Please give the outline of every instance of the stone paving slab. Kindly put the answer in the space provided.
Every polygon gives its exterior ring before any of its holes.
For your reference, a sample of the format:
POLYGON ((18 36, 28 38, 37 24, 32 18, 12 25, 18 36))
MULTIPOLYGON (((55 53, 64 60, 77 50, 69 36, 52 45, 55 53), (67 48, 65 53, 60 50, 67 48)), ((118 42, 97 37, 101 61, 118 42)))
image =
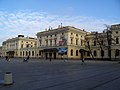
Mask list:
POLYGON ((31 59, 27 62, 23 62, 22 59, 18 58, 15 59, 11 59, 11 60, 12 61, 8 62, 3 59, 0 59, 0 71, 1 71, 0 75, 0 79, 3 79, 3 76, 5 72, 9 71, 13 73, 13 78, 15 83, 11 86, 6 86, 0 85, 0 90, 120 90, 120 64, 117 63, 119 62, 107 61, 85 61, 86 64, 82 65, 80 60, 69 60, 66 62, 65 62, 62 60, 52 60, 52 62, 51 62, 48 60, 31 59))

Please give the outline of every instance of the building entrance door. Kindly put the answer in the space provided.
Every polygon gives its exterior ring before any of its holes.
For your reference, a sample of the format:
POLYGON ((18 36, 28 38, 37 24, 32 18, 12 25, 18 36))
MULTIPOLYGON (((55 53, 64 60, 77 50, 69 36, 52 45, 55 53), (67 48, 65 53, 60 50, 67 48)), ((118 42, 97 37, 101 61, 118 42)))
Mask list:
POLYGON ((48 59, 48 53, 45 53, 45 58, 48 59))
POLYGON ((56 59, 56 52, 54 52, 54 59, 56 59))

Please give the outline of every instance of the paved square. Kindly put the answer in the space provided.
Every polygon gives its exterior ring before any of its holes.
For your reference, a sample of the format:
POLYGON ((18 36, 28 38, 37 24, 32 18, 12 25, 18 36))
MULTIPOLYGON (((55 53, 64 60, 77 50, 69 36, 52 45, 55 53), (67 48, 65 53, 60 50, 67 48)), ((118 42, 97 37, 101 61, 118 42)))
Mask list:
POLYGON ((86 61, 85 60, 86 64, 82 65, 80 60, 78 61, 69 60, 66 62, 65 62, 61 60, 55 60, 51 62, 48 60, 30 59, 30 61, 28 62, 23 62, 22 59, 11 59, 11 61, 9 62, 5 61, 2 57, 0 60, 0 80, 3 80, 4 73, 8 71, 12 72, 14 81, 15 83, 11 86, 6 86, 0 85, 0 90, 120 90, 120 64, 117 63, 119 62, 101 61, 86 61))

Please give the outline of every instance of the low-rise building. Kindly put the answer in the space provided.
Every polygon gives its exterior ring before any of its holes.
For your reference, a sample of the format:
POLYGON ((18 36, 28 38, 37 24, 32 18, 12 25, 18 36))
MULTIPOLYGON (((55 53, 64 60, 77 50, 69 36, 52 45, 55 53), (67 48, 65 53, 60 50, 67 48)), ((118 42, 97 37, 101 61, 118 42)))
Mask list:
POLYGON ((86 54, 85 57, 87 58, 91 58, 102 59, 100 58, 107 59, 111 59, 109 58, 114 59, 120 59, 120 24, 116 24, 118 25, 110 25, 112 26, 108 29, 104 31, 102 32, 104 33, 93 32, 85 36, 86 40, 86 49, 84 50, 87 50, 89 54, 86 54), (89 42, 89 46, 88 44, 89 42))
POLYGON ((85 36, 87 33, 86 31, 79 29, 76 28, 71 26, 67 26, 63 27, 60 27, 56 29, 50 29, 46 31, 40 32, 37 33, 37 53, 38 57, 43 58, 47 58, 45 59, 51 58, 55 59, 62 58, 75 59, 79 59, 81 57, 79 52, 80 48, 85 48, 84 42, 85 36))
POLYGON ((71 26, 63 26, 65 27, 59 26, 59 27, 55 29, 51 29, 39 32, 36 34, 38 39, 29 37, 24 37, 23 35, 19 35, 19 36, 15 38, 9 39, 3 42, 2 47, 2 52, 1 56, 20 57, 24 57, 28 56, 36 58, 48 59, 52 58, 53 59, 80 59, 84 58, 89 59, 106 59, 110 58, 115 59, 120 59, 120 24, 115 24, 117 25, 110 25, 112 26, 108 28, 110 29, 105 30, 101 33, 95 32, 87 32, 84 30, 79 29, 71 26))
POLYGON ((2 43, 2 56, 17 57, 25 57, 29 55, 29 56, 34 57, 35 57, 34 53, 35 54, 36 43, 37 39, 36 38, 28 37, 24 37, 24 35, 18 35, 18 37, 12 38, 7 40, 2 43))

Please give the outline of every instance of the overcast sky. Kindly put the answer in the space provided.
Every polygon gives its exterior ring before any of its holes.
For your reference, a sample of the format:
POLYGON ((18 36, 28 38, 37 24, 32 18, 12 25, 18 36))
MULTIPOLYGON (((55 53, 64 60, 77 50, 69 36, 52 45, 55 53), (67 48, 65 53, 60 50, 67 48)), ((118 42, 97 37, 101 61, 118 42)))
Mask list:
POLYGON ((9 38, 11 38, 15 37, 19 34, 23 34, 26 36, 31 36, 36 37, 37 32, 43 31, 50 26, 53 28, 55 28, 62 23, 63 23, 63 26, 73 26, 81 29, 85 29, 85 30, 90 32, 93 31, 101 31, 106 28, 105 27, 104 24, 109 24, 107 25, 115 24, 119 24, 120 22, 120 0, 0 0, 0 44, 1 46, 2 42, 9 38))

